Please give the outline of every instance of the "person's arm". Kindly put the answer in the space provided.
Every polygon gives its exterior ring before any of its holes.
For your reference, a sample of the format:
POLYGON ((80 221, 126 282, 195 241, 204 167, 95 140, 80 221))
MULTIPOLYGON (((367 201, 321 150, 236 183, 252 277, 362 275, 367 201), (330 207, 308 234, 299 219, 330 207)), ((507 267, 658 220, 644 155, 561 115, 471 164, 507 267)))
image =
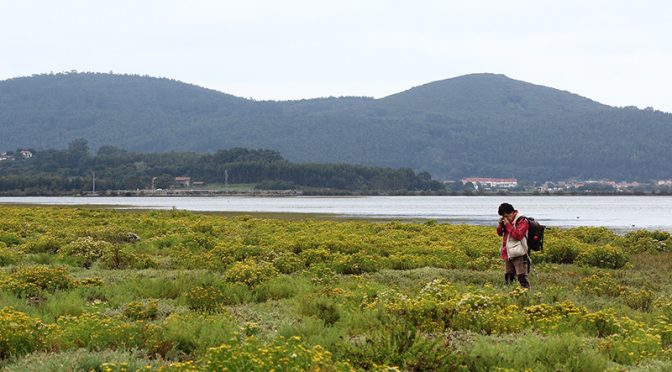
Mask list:
POLYGON ((499 223, 497 226, 497 232, 498 236, 502 236, 504 232, 504 228, 502 223, 499 223))
POLYGON ((526 235, 529 225, 527 218, 520 218, 515 228, 510 222, 505 225, 507 231, 513 239, 518 240, 522 240, 526 235))

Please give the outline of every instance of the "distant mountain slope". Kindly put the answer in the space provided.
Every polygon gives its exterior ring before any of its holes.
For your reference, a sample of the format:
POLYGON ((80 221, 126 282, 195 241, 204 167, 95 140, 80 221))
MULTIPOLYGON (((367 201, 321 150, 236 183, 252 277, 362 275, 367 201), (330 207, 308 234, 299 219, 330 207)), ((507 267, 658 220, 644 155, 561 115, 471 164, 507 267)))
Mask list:
POLYGON ((139 76, 83 73, 36 76, 0 81, 0 150, 11 150, 19 147, 46 148, 63 148, 75 138, 86 138, 94 149, 103 145, 113 145, 133 151, 185 151, 208 152, 234 147, 265 148, 280 151, 287 159, 297 162, 339 162, 426 170, 437 178, 458 178, 467 176, 514 177, 532 180, 579 178, 645 179, 672 178, 669 141, 672 137, 672 114, 629 108, 613 108, 567 92, 514 80, 496 74, 473 74, 431 83, 380 99, 354 97, 285 101, 253 101, 171 80, 139 76))

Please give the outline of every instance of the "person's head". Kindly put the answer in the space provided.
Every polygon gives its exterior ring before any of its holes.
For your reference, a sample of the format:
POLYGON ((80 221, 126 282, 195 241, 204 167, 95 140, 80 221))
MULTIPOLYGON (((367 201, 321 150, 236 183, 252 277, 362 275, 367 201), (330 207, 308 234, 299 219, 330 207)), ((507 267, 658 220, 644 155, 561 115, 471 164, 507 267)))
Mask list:
POLYGON ((503 203, 499 206, 498 210, 498 214, 501 216, 504 216, 514 212, 515 210, 513 206, 511 204, 507 203, 503 203))

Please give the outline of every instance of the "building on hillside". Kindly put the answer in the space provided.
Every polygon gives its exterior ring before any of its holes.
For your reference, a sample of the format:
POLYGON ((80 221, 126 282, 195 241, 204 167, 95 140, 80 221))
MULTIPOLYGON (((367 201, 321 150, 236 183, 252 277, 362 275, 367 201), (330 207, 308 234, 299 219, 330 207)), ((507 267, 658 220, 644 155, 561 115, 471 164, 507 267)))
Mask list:
POLYGON ((513 178, 465 178, 461 180, 463 184, 471 183, 478 189, 507 189, 517 187, 518 185, 517 179, 513 178))
POLYGON ((20 151, 20 155, 25 159, 31 158, 33 155, 31 151, 25 149, 20 151))
POLYGON ((189 177, 175 177, 175 184, 180 187, 186 187, 186 188, 190 187, 191 183, 191 178, 189 177))

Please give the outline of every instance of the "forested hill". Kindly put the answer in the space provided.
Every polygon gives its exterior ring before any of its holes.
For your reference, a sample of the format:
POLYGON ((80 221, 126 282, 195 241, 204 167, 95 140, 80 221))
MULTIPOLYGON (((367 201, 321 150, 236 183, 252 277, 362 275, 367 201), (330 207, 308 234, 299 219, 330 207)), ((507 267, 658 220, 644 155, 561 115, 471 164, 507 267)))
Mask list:
POLYGON ((492 74, 473 74, 431 83, 380 99, 357 97, 326 98, 294 101, 254 101, 171 80, 140 76, 84 73, 41 75, 0 81, 0 150, 64 148, 75 138, 86 138, 93 149, 109 144, 140 152, 190 151, 213 154, 217 149, 237 147, 274 149, 294 162, 346 163, 393 167, 407 167, 431 173, 434 178, 487 177, 514 177, 531 180, 552 180, 572 177, 641 180, 672 178, 669 142, 672 137, 672 114, 657 111, 610 107, 577 95, 492 74))

